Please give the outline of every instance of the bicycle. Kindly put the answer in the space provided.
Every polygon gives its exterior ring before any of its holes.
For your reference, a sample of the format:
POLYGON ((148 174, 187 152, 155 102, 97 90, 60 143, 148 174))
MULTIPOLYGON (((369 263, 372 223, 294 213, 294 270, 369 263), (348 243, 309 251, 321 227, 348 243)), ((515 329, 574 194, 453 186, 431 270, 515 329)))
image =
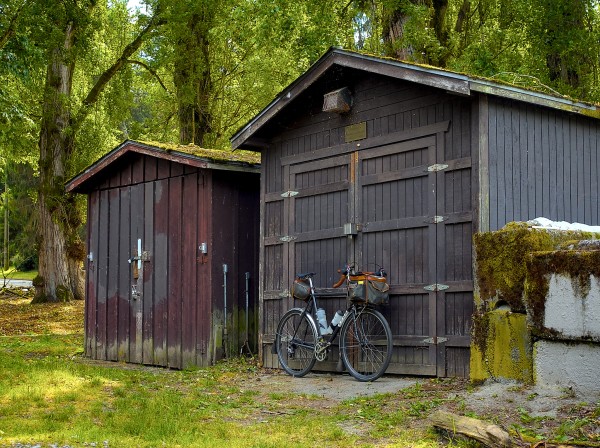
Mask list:
POLYGON ((377 273, 365 272, 354 272, 354 266, 347 265, 344 270, 338 270, 341 274, 340 280, 332 287, 336 288, 345 283, 347 288, 348 307, 343 315, 338 311, 330 326, 326 327, 319 322, 317 300, 312 279, 316 274, 312 272, 297 275, 292 288, 292 296, 307 302, 305 308, 292 308, 283 315, 277 327, 273 351, 278 357, 280 364, 287 373, 295 377, 302 377, 311 371, 317 361, 324 361, 335 338, 340 334, 340 358, 347 371, 358 381, 374 381, 384 374, 389 365, 392 354, 392 336, 389 324, 383 315, 373 307, 373 301, 366 295, 369 288, 373 287, 380 295, 380 299, 386 302, 388 288, 385 271, 381 268, 377 273), (377 284, 372 286, 369 282, 377 284))

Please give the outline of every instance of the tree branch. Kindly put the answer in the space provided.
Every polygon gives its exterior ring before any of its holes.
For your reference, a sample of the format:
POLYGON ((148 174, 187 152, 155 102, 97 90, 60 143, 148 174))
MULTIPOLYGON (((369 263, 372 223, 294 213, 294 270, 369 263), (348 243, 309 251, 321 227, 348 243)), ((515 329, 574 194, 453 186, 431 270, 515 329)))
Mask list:
POLYGON ((171 94, 171 93, 164 84, 156 71, 146 64, 144 62, 135 60, 127 60, 126 62, 130 64, 138 65, 142 67, 152 74, 157 80, 161 86, 167 93, 171 94))
POLYGON ((159 26, 165 23, 162 19, 158 18, 156 13, 144 28, 133 41, 126 46, 121 55, 112 66, 108 68, 105 72, 101 74, 97 81, 83 101, 82 109, 72 124, 74 129, 79 128, 89 113, 91 108, 96 102, 107 85, 116 74, 128 61, 130 56, 134 54, 141 46, 149 33, 159 26))
POLYGON ((19 7, 11 19, 9 25, 0 38, 0 49, 2 49, 6 44, 16 33, 17 22, 20 15, 23 9, 27 3, 25 0, 19 7))

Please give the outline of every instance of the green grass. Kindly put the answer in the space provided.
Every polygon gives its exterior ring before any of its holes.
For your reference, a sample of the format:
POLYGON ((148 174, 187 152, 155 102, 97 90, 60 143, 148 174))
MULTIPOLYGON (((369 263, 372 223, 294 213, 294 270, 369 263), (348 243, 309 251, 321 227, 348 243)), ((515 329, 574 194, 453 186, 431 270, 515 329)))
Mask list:
MULTIPOLYGON (((260 371, 254 363, 243 359, 232 360, 207 368, 178 371, 117 363, 102 363, 88 360, 82 357, 83 334, 60 335, 44 334, 35 336, 0 336, 0 448, 20 444, 81 447, 99 446, 120 447, 283 447, 290 448, 311 446, 330 447, 399 447, 430 448, 442 446, 464 448, 478 446, 475 442, 458 438, 444 441, 428 422, 428 415, 444 403, 454 403, 459 409, 464 403, 446 394, 454 387, 451 380, 426 380, 395 393, 361 397, 341 402, 329 401, 318 396, 272 389, 264 378, 259 382, 260 371)), ((600 415, 600 405, 583 403, 570 410, 569 416, 544 438, 540 434, 543 419, 529 415, 524 409, 517 409, 519 420, 512 430, 525 440, 589 441, 591 446, 598 446, 597 426, 600 415)))
POLYGON ((131 366, 115 363, 94 363, 82 358, 82 335, 73 335, 55 335, 0 337, 0 363, 2 370, 0 377, 0 446, 10 446, 17 443, 49 445, 89 446, 94 443, 101 447, 106 440, 110 447, 282 447, 331 446, 335 447, 368 446, 408 446, 431 448, 439 446, 435 434, 407 429, 405 411, 385 408, 394 398, 390 396, 364 398, 313 409, 316 398, 300 394, 279 393, 259 387, 254 389, 244 387, 244 381, 255 379, 257 368, 245 360, 230 361, 210 368, 179 371, 131 366))
POLYGON ((13 267, 11 267, 7 270, 0 270, 0 281, 5 278, 7 279, 22 280, 32 280, 38 275, 38 271, 28 271, 24 272, 18 271, 13 267))

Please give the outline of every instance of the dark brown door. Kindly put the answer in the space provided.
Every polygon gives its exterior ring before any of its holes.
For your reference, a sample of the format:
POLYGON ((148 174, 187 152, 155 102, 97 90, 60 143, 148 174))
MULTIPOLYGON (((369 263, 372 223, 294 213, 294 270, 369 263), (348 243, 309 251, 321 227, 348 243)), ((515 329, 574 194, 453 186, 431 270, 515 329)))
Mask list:
POLYGON ((381 266, 387 270, 391 289, 390 305, 382 310, 390 322, 394 339, 393 359, 388 371, 393 373, 447 376, 468 376, 470 318, 472 311, 471 237, 472 231, 470 157, 455 157, 445 150, 443 132, 379 145, 362 144, 362 148, 341 155, 288 165, 289 187, 284 227, 289 263, 288 279, 296 272, 314 271, 318 274, 315 282, 325 296, 330 295, 332 300, 325 300, 328 316, 344 304, 329 287, 338 276, 335 270, 346 262, 355 262, 363 270, 374 270, 381 266))
POLYGON ((435 346, 426 341, 436 336, 436 321, 437 317, 436 292, 427 290, 427 286, 436 283, 436 234, 438 229, 431 218, 436 215, 436 174, 428 171, 428 166, 435 164, 436 136, 428 136, 423 138, 391 144, 363 151, 358 154, 357 209, 361 230, 358 236, 356 250, 363 269, 372 270, 381 265, 387 270, 391 291, 391 303, 383 312, 390 322, 394 336, 394 350, 389 372, 407 374, 435 375, 437 360, 435 346))

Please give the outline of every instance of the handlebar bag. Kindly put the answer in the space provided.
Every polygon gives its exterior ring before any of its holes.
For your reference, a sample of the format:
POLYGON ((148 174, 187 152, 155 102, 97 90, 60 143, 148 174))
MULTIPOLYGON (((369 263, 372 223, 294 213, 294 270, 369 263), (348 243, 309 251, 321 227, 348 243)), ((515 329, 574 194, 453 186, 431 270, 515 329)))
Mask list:
POLYGON ((368 274, 366 275, 361 275, 351 276, 349 287, 349 297, 351 301, 364 302, 374 305, 385 305, 389 304, 389 285, 386 281, 387 278, 368 274))
POLYGON ((389 285, 386 281, 386 277, 380 277, 372 275, 368 275, 366 279, 366 292, 367 302, 376 305, 389 305, 389 285))

